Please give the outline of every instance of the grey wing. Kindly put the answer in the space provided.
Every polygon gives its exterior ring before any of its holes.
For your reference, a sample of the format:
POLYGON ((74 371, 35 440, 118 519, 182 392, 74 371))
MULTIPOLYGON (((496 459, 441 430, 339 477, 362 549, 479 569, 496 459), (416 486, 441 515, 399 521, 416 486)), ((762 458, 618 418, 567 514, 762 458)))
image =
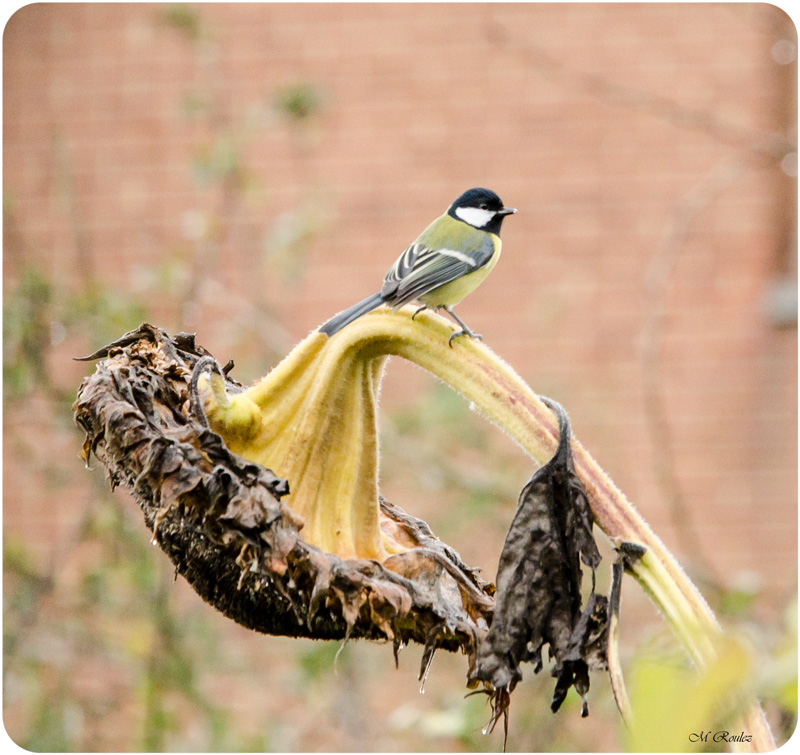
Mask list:
POLYGON ((386 301, 395 307, 399 307, 439 287, 473 271, 487 263, 492 256, 493 248, 492 243, 478 254, 468 254, 459 250, 441 249, 433 250, 418 242, 408 247, 385 276, 381 293, 386 301))

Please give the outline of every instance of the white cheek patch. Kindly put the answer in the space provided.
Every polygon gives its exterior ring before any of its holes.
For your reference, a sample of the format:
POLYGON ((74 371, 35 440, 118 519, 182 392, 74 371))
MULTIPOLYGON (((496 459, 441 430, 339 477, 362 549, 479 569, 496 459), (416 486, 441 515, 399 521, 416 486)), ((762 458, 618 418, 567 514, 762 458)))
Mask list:
POLYGON ((473 227, 481 228, 491 221, 494 217, 496 213, 494 211, 473 207, 458 207, 455 211, 456 216, 473 227))

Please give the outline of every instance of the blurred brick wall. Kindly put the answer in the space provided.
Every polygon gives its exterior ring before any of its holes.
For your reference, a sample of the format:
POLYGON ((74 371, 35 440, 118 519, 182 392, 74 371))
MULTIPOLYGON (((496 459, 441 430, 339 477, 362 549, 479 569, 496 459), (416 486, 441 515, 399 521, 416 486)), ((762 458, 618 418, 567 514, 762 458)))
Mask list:
MULTIPOLYGON (((489 185, 520 213, 505 224, 503 258, 488 282, 459 308, 460 314, 539 391, 567 406, 576 432, 668 544, 691 563, 693 546, 675 527, 672 488, 690 511, 705 559, 728 578, 751 569, 780 597, 792 594, 796 577, 797 429, 795 324, 778 328, 765 309, 774 280, 796 276, 794 225, 794 29, 783 13, 768 5, 286 4, 200 5, 183 25, 166 23, 161 5, 38 5, 25 6, 10 20, 4 34, 4 109, 5 287, 12 286, 23 264, 42 264, 63 286, 79 288, 92 275, 120 292, 142 292, 155 271, 174 260, 184 272, 166 295, 151 296, 151 319, 169 329, 197 330, 200 342, 225 360, 241 328, 250 328, 282 351, 333 313, 374 290, 398 252, 463 189, 489 185), (309 84, 322 96, 320 112, 296 124, 271 107, 277 91, 309 84), (224 160, 227 148, 243 168, 204 182, 210 159, 224 160), (665 419, 654 423, 647 407, 653 384, 665 419)), ((6 445, 5 508, 6 531, 27 533, 54 524, 49 490, 32 480, 6 445)), ((96 347, 73 325, 50 353, 49 367, 61 382, 77 386, 86 368, 68 358, 96 347)), ((426 384, 424 375, 394 360, 387 378, 383 400, 402 403, 426 384)), ((257 341, 243 363, 263 370, 257 341)), ((6 422, 45 422, 11 415, 6 422)))

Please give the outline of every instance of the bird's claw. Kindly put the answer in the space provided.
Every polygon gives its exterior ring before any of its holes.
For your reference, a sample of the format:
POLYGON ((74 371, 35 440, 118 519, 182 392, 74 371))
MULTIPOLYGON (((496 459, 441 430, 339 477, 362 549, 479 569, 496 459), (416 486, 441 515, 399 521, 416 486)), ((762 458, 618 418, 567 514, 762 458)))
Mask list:
POLYGON ((448 344, 452 349, 452 344, 454 339, 460 336, 467 336, 473 338, 477 340, 482 341, 482 335, 474 332, 468 329, 462 329, 462 330, 453 332, 449 338, 448 344))
POLYGON ((413 321, 418 314, 429 307, 427 306, 428 305, 424 305, 416 309, 412 315, 411 320, 413 321))

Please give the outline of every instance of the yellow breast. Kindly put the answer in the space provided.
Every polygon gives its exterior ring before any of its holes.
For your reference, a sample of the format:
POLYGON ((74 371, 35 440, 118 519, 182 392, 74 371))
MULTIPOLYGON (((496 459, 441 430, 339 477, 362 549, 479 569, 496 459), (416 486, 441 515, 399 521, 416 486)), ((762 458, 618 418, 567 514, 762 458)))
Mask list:
POLYGON ((495 251, 489 262, 475 271, 462 276, 455 280, 438 287, 419 297, 420 301, 430 307, 447 306, 453 306, 457 304, 478 287, 489 274, 498 261, 501 251, 501 241, 499 237, 494 238, 495 251))

